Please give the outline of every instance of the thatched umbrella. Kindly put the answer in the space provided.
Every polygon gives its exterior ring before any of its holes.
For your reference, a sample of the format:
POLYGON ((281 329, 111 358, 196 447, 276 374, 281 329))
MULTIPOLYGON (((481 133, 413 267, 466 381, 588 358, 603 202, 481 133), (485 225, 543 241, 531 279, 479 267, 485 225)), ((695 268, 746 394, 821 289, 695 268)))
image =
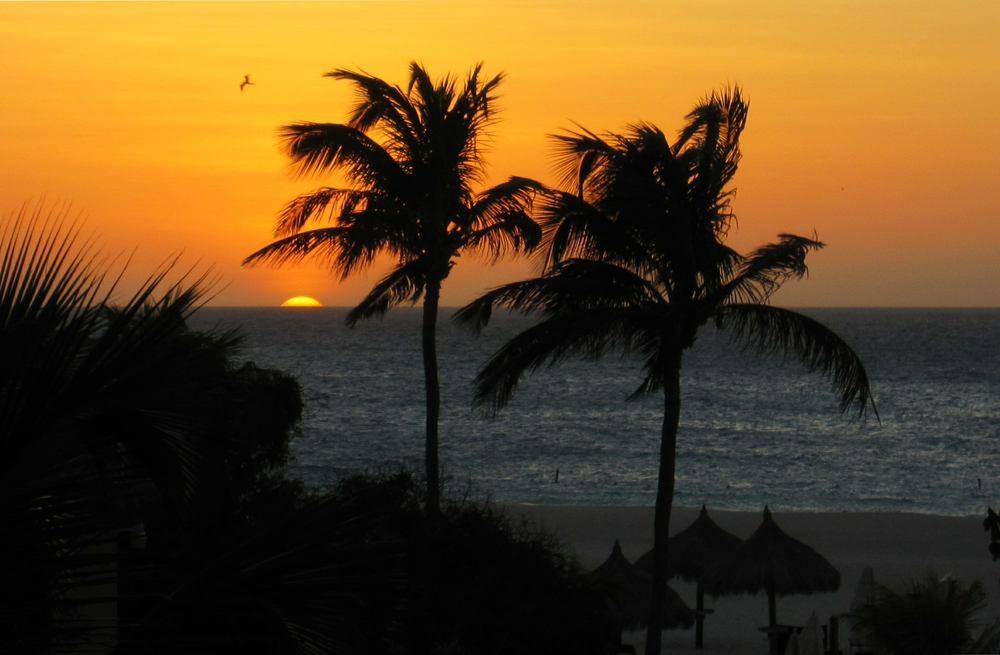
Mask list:
MULTIPOLYGON (((703 648, 703 626, 705 614, 704 603, 704 591, 699 580, 706 569, 741 543, 741 539, 719 527, 708 515, 706 506, 703 505, 700 514, 691 525, 668 540, 668 578, 679 577, 685 581, 697 583, 695 616, 696 620, 696 648, 703 648)), ((655 549, 651 549, 636 561, 635 566, 651 575, 655 549)))
MULTIPOLYGON (((604 586, 611 618, 619 630, 619 641, 622 629, 632 631, 646 627, 649 618, 652 594, 652 576, 638 569, 623 556, 619 542, 616 538, 612 553, 606 561, 590 573, 591 578, 604 586)), ((675 591, 667 586, 663 612, 663 627, 669 629, 680 627, 689 628, 694 624, 694 614, 675 591)))
POLYGON ((767 592, 772 653, 776 651, 776 596, 838 591, 840 584, 840 574, 826 559, 809 546, 789 536, 778 527, 772 518, 769 509, 765 506, 762 524, 752 536, 705 571, 700 579, 703 589, 714 596, 747 594, 756 595, 762 590, 767 592))

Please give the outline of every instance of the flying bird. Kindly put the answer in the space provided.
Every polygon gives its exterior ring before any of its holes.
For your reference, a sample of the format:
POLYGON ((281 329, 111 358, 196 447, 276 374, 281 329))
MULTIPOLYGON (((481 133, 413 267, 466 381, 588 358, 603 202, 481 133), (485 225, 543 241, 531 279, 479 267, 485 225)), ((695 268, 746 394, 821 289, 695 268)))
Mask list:
POLYGON ((240 91, 242 92, 245 86, 248 85, 254 85, 254 83, 249 81, 249 75, 245 75, 244 77, 244 81, 240 84, 240 91))

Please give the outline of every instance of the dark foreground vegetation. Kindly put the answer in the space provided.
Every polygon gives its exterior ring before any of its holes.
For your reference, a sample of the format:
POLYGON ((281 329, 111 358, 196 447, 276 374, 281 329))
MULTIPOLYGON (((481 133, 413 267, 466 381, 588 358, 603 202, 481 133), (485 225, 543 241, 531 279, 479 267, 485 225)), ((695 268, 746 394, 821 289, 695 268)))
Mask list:
POLYGON ((932 570, 928 570, 923 577, 905 581, 898 590, 874 582, 872 599, 848 616, 864 644, 875 651, 894 655, 932 653, 996 653, 1000 647, 1000 619, 996 619, 982 627, 980 614, 986 607, 987 596, 981 582, 977 580, 968 585, 961 580, 950 575, 940 577, 932 570))
POLYGON ((489 504, 444 501, 440 512, 425 512, 426 490, 407 472, 344 479, 334 493, 319 497, 283 474, 302 409, 298 384, 285 374, 238 362, 238 334, 195 332, 186 323, 201 302, 205 279, 168 284, 169 266, 149 278, 136 293, 122 297, 106 267, 58 212, 48 213, 40 206, 11 213, 0 227, 0 564, 0 653, 242 653, 600 653, 608 636, 603 603, 553 541, 512 523, 489 504))
POLYGON ((554 538, 513 520, 490 503, 444 499, 439 513, 424 512, 425 491, 421 481, 407 471, 361 475, 343 480, 332 495, 343 502, 359 505, 386 519, 374 533, 401 546, 407 588, 395 644, 407 652, 486 653, 606 653, 616 634, 599 589, 584 577, 554 538))

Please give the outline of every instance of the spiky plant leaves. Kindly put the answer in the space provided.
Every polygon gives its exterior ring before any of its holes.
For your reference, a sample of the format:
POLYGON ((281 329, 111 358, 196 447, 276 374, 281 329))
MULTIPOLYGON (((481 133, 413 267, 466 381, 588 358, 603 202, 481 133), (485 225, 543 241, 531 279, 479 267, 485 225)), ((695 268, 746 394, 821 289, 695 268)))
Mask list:
POLYGON ((987 626, 978 639, 973 636, 973 630, 977 622, 977 615, 986 607, 986 594, 980 581, 974 581, 968 585, 953 576, 940 577, 932 570, 928 570, 923 578, 906 581, 899 590, 875 583, 875 601, 863 606, 850 617, 872 647, 895 655, 929 653, 996 652, 988 649, 997 643, 997 624, 987 626))
POLYGON ((69 221, 65 211, 47 210, 40 205, 23 207, 6 217, 0 230, 0 472, 0 559, 3 563, 0 597, 0 644, 4 650, 45 651, 72 650, 93 626, 72 618, 97 587, 108 582, 106 547, 117 529, 131 525, 137 505, 152 498, 180 505, 192 498, 200 460, 198 443, 212 428, 203 420, 210 414, 219 377, 215 363, 234 343, 232 338, 177 337, 178 326, 197 306, 202 294, 198 284, 166 283, 169 265, 153 275, 119 305, 114 305, 115 280, 108 281, 108 264, 69 221))

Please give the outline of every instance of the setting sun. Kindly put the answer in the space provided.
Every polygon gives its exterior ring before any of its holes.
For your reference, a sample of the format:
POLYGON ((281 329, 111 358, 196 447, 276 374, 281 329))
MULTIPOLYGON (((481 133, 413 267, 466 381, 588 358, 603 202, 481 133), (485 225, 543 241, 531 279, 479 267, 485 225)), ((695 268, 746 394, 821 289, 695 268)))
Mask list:
POLYGON ((315 299, 307 296, 297 296, 288 299, 281 304, 280 307, 322 307, 321 303, 315 299))

